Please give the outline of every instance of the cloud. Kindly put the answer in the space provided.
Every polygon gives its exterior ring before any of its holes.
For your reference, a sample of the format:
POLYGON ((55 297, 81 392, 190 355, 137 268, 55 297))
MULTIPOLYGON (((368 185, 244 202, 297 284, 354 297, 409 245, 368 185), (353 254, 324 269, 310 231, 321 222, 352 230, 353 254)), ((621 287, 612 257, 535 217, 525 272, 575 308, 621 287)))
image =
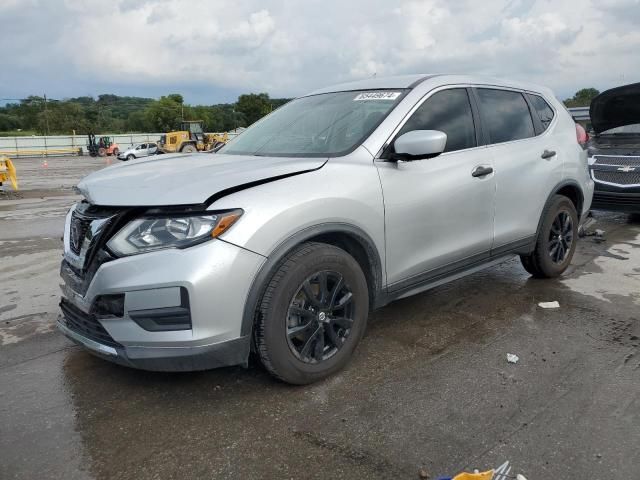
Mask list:
POLYGON ((640 19, 640 0, 584 0, 579 7, 567 0, 499 0, 471 1, 420 0, 391 2, 384 0, 308 0, 302 3, 284 0, 247 0, 230 4, 221 0, 0 0, 0 12, 4 24, 0 37, 11 67, 0 71, 1 96, 19 96, 46 91, 52 97, 103 93, 109 91, 135 94, 180 91, 192 102, 215 103, 235 94, 250 91, 266 91, 275 96, 295 96, 327 84, 375 75, 427 72, 480 73, 533 81, 551 86, 561 96, 568 96, 581 87, 594 86, 601 89, 640 80, 639 34, 632 28, 619 28, 628 19, 640 19))

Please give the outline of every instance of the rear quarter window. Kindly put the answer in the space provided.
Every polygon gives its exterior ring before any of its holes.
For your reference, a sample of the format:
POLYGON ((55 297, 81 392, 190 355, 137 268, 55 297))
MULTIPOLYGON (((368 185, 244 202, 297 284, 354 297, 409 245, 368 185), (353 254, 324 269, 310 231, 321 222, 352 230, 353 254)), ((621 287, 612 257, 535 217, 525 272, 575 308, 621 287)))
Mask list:
POLYGON ((528 138, 535 136, 534 125, 528 105, 522 93, 514 91, 484 88, 477 88, 477 92, 482 121, 489 134, 491 144, 500 143, 528 138))
POLYGON ((554 117, 554 111, 546 101, 540 96, 533 94, 528 94, 530 102, 533 107, 535 112, 538 116, 542 125, 543 131, 546 131, 552 121, 554 117))

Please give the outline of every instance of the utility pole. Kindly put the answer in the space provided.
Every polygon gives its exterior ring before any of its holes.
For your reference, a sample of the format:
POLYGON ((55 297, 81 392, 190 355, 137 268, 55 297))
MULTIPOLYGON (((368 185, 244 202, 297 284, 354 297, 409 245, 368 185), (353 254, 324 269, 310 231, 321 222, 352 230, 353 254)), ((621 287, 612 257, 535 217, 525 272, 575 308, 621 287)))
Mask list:
POLYGON ((45 122, 46 126, 47 136, 50 134, 48 116, 47 101, 47 97, 45 93, 44 95, 44 104, 45 122))

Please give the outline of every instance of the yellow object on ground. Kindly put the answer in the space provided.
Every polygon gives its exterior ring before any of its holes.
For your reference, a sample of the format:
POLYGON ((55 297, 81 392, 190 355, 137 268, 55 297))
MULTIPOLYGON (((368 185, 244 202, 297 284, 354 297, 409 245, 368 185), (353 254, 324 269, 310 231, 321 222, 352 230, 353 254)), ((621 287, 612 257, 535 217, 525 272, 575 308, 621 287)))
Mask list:
POLYGON ((470 473, 464 472, 459 474, 455 476, 452 480, 492 480, 494 474, 494 470, 488 470, 490 471, 475 473, 470 473))
POLYGON ((0 184, 6 182, 10 182, 14 190, 18 191, 18 186, 16 169, 11 160, 7 157, 0 157, 0 184))

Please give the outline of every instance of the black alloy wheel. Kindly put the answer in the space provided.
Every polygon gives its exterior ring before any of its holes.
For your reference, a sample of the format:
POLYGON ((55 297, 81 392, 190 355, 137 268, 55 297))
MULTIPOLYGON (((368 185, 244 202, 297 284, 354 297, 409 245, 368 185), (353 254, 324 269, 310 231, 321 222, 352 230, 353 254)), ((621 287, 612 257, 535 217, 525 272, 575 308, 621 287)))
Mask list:
POLYGON ((295 247, 278 262, 265 286, 255 314, 253 333, 255 350, 266 369, 276 377, 286 382, 299 385, 313 383, 340 371, 348 362, 365 331, 369 309, 369 291, 365 275, 360 265, 353 256, 337 246, 316 242, 305 242, 295 247))
POLYGON ((551 226, 549 234, 548 252, 552 260, 555 264, 562 264, 571 250, 573 239, 573 222, 569 212, 562 210, 556 216, 551 226))
POLYGON ((287 317, 287 342, 295 356, 300 360, 307 363, 317 363, 329 359, 338 352, 350 334, 354 319, 353 298, 353 293, 340 273, 331 271, 321 271, 310 276, 300 285, 289 306, 287 317))
POLYGON ((522 266, 535 278, 553 278, 562 274, 569 266, 577 245, 577 234, 579 219, 576 206, 571 199, 561 195, 554 195, 543 212, 534 248, 529 254, 521 255, 522 266))

